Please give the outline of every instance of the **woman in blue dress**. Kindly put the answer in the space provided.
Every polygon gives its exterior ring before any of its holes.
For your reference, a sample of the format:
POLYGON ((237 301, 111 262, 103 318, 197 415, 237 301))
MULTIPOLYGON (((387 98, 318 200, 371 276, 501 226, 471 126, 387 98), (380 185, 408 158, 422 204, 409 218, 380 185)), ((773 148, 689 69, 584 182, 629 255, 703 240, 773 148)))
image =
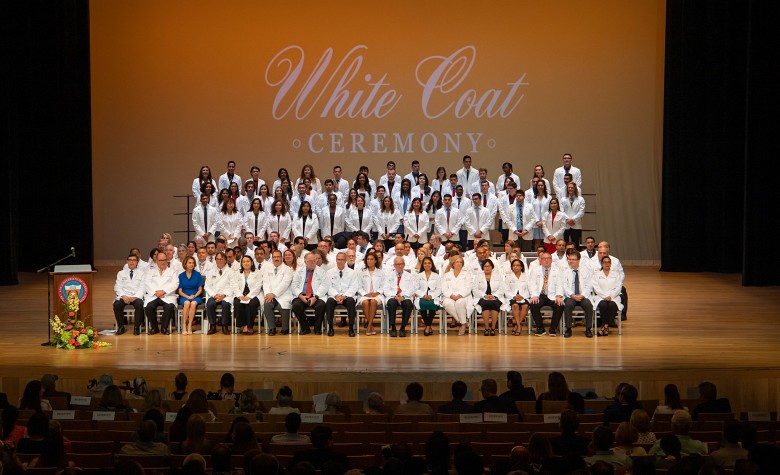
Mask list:
POLYGON ((197 306, 203 302, 201 298, 204 284, 202 275, 198 271, 194 270, 196 265, 195 259, 191 256, 187 256, 183 262, 184 271, 179 276, 179 286, 178 293, 180 297, 178 302, 183 306, 182 315, 183 322, 181 331, 183 335, 192 335, 192 326, 197 306))

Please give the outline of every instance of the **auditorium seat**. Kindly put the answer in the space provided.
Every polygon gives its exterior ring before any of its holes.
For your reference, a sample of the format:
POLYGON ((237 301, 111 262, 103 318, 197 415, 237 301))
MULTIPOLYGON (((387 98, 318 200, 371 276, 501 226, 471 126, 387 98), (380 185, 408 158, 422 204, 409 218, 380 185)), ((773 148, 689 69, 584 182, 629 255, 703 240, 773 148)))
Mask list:
POLYGON ((370 422, 389 422, 389 414, 369 414, 357 413, 353 412, 350 416, 350 421, 367 423, 370 422))
POLYGON ((72 452, 67 454, 66 455, 66 460, 71 461, 75 464, 76 467, 85 468, 89 468, 114 467, 114 452, 92 453, 78 453, 72 452))
POLYGON ((120 447, 112 441, 103 440, 95 441, 71 440, 71 446, 70 453, 77 454, 89 454, 110 453, 114 453, 118 452, 120 447))

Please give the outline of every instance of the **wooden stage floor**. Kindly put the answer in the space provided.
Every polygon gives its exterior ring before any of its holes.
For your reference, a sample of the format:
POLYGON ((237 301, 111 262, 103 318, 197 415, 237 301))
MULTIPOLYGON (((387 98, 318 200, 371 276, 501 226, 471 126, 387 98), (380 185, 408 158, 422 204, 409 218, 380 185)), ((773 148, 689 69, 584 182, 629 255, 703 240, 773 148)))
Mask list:
MULTIPOLYGON (((0 324, 5 331, 0 332, 0 390, 16 394, 29 379, 50 372, 58 374, 66 387, 79 388, 83 382, 105 372, 114 374, 116 382, 142 375, 171 389, 174 374, 180 371, 188 372, 191 381, 213 387, 223 371, 235 371, 239 379, 258 387, 275 388, 288 381, 304 396, 336 386, 352 400, 359 389, 378 388, 394 394, 412 379, 427 381, 438 399, 448 399, 449 383, 458 377, 476 387, 484 376, 502 380, 504 371, 515 368, 523 373, 528 384, 543 390, 547 373, 555 369, 565 373, 574 387, 589 387, 607 395, 621 379, 638 383, 642 398, 661 397, 664 384, 675 381, 683 392, 704 379, 714 380, 720 387, 740 393, 731 397, 748 405, 767 405, 777 411, 780 376, 780 328, 777 324, 779 287, 747 288, 740 286, 739 275, 663 273, 649 267, 628 267, 626 284, 630 298, 630 311, 621 336, 585 339, 582 327, 575 327, 572 339, 525 336, 459 336, 452 330, 448 336, 393 338, 379 336, 348 338, 342 328, 334 336, 197 335, 111 336, 103 338, 114 345, 97 351, 68 351, 39 346, 47 337, 46 276, 22 273, 19 286, 0 287, 0 324)), ((96 327, 113 328, 112 300, 116 268, 100 268, 93 285, 96 327)))

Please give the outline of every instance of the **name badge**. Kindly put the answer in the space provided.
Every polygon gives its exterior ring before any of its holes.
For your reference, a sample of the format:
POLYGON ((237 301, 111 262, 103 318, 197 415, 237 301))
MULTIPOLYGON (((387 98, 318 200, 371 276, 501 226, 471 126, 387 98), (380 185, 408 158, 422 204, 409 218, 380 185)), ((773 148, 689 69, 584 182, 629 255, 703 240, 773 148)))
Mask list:
POLYGON ((304 423, 323 423, 323 414, 309 413, 302 413, 301 416, 301 422, 304 423))
POLYGON ((544 414, 543 417, 543 422, 546 423, 560 423, 561 414, 544 414))
POLYGON ((495 422, 506 423, 508 420, 506 413, 496 413, 486 412, 483 416, 484 422, 495 422))
POLYGON ((461 413, 459 422, 462 423, 481 423, 483 420, 483 415, 480 413, 475 413, 473 414, 462 414, 461 413))
POLYGON ((770 412, 748 412, 748 421, 755 422, 767 422, 771 421, 771 417, 770 412))
POLYGON ((111 411, 93 411, 92 416, 92 420, 97 421, 111 421, 115 420, 115 412, 111 411))
POLYGON ((88 406, 91 404, 91 397, 76 396, 72 396, 70 402, 71 405, 75 405, 88 406))
POLYGON ((75 420, 75 410, 53 410, 52 413, 52 419, 57 420, 75 420))

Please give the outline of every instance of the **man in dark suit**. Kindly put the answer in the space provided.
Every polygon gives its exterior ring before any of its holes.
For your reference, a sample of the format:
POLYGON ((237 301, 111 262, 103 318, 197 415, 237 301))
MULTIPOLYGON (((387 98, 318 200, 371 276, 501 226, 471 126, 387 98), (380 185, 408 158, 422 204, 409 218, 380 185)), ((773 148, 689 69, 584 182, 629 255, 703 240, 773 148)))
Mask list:
POLYGON ((451 389, 452 397, 452 401, 443 405, 438 408, 438 413, 447 414, 468 414, 474 412, 474 407, 470 404, 463 401, 463 399, 467 392, 467 386, 465 382, 459 380, 452 383, 451 389))
POLYGON ((698 385, 700 403, 693 409, 692 417, 694 421, 698 420, 699 413, 728 413, 732 412, 729 400, 726 398, 717 398, 717 387, 712 382, 703 382, 698 385))
POLYGON ((530 387, 524 387, 521 373, 514 371, 507 371, 507 385, 509 390, 501 394, 499 398, 510 400, 514 402, 519 401, 536 401, 536 395, 534 389, 530 387))
POLYGON ((502 399, 497 396, 497 382, 493 379, 486 379, 481 382, 480 390, 484 399, 474 404, 474 412, 481 413, 487 412, 513 414, 519 414, 516 406, 513 401, 502 399))
POLYGON ((561 435, 550 438, 550 441, 554 454, 560 457, 584 457, 588 455, 588 448, 590 441, 587 437, 582 436, 577 433, 580 422, 578 414, 572 410, 567 410, 561 413, 560 426, 561 435))
POLYGON ((636 387, 630 384, 625 384, 621 390, 617 401, 605 408, 604 415, 603 425, 608 427, 611 423, 629 421, 632 413, 634 410, 643 408, 641 404, 637 401, 638 395, 638 391, 636 387))

